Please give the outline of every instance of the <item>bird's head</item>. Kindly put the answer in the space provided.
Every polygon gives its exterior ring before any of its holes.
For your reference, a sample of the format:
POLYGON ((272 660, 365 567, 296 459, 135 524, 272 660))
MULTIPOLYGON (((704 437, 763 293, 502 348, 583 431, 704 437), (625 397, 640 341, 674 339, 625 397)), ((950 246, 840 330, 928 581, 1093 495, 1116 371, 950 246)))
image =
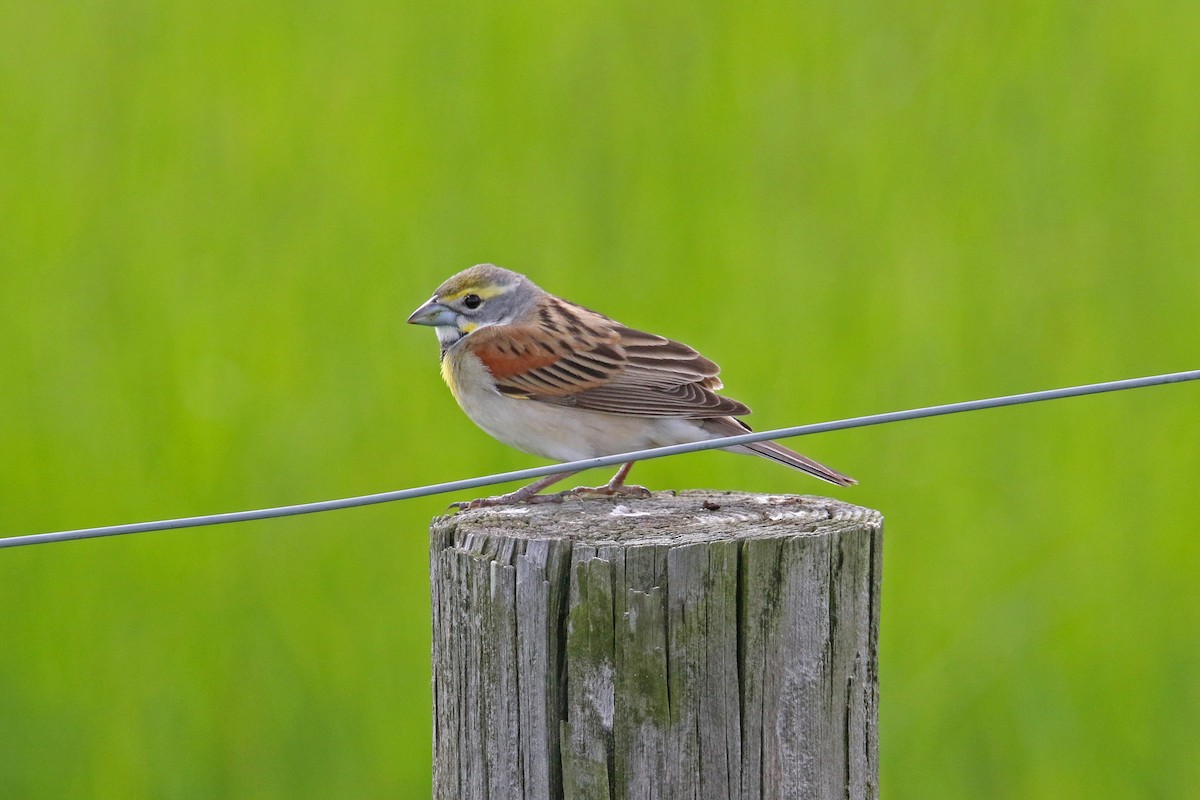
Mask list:
POLYGON ((529 311, 543 292, 524 275, 489 264, 481 264, 469 268, 453 276, 438 287, 432 298, 413 312, 408 319, 408 323, 433 326, 444 350, 475 330, 490 325, 511 323, 529 311))

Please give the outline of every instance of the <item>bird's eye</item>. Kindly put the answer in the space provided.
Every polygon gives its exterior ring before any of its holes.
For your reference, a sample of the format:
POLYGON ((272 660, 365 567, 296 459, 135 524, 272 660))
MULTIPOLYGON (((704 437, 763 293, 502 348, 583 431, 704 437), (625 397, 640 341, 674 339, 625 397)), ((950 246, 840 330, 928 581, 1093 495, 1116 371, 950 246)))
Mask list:
POLYGON ((464 306, 468 309, 476 309, 481 305, 483 301, 481 297, 475 294, 468 294, 463 299, 464 306))

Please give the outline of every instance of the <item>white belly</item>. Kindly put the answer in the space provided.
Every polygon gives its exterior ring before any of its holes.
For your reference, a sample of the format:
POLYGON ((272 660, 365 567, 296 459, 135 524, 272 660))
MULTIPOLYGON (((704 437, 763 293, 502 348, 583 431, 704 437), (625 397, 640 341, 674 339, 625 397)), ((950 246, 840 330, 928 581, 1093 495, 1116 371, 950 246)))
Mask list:
POLYGON ((714 438, 692 420, 677 418, 652 418, 618 415, 507 397, 492 389, 493 382, 482 363, 474 356, 465 354, 444 365, 448 384, 460 406, 472 421, 495 438, 522 451, 557 461, 570 461, 654 447, 714 438))

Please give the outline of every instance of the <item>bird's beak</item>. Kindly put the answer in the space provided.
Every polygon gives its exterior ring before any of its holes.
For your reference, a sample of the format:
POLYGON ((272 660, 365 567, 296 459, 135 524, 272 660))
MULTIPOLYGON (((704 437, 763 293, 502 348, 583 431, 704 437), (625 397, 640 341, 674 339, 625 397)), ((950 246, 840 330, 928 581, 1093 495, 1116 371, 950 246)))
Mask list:
POLYGON ((410 324, 434 326, 456 326, 457 315, 452 309, 438 302, 436 298, 432 298, 411 314, 407 321, 410 324))

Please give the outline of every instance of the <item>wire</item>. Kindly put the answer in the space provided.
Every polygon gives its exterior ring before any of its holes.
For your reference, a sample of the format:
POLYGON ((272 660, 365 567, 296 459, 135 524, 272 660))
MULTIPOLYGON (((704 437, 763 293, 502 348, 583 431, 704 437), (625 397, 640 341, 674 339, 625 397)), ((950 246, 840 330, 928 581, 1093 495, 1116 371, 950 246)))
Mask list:
POLYGON ((1200 378, 1200 370, 1179 372, 961 402, 756 432, 698 442, 660 447, 417 487, 347 498, 253 510, 0 538, 2 548, 257 520, 350 508, 479 488, 492 485, 687 453, 771 440, 1000 407, 1196 380, 1200 378))

